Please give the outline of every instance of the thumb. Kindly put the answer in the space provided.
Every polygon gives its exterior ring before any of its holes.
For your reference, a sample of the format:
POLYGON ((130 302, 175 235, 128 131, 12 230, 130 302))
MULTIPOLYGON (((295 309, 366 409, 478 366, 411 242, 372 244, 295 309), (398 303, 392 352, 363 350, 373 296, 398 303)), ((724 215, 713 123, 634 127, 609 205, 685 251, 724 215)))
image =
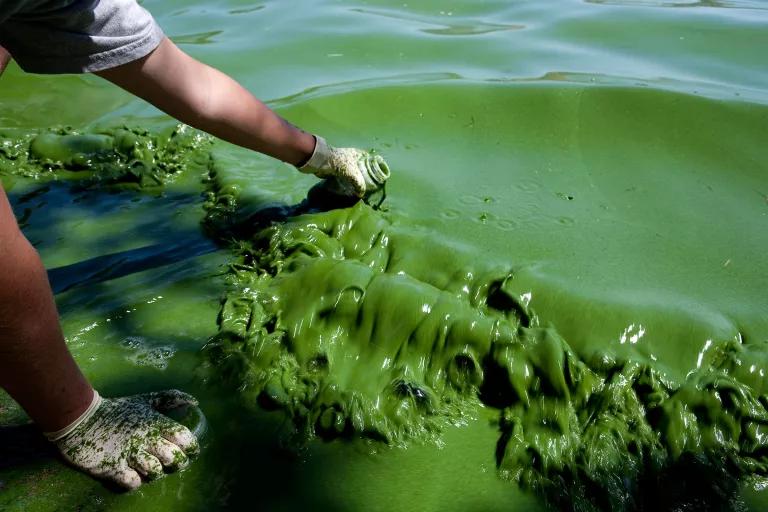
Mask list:
POLYGON ((366 183, 361 170, 357 169, 358 172, 354 172, 349 175, 346 183, 348 191, 350 192, 350 195, 361 198, 365 195, 366 191, 366 183))
POLYGON ((165 412, 185 405, 198 406, 198 400, 188 393, 174 389, 148 393, 143 396, 156 411, 165 412))

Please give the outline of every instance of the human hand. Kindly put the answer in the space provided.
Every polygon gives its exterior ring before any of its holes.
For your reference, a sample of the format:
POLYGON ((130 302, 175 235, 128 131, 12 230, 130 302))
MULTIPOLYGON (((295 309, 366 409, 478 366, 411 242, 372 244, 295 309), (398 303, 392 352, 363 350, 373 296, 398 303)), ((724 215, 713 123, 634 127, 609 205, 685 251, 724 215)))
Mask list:
POLYGON ((343 195, 361 197, 380 188, 389 177, 390 173, 389 167, 381 156, 368 151, 352 148, 337 148, 328 145, 322 137, 316 136, 316 146, 312 156, 306 164, 299 168, 301 172, 310 173, 333 182, 333 188, 343 195))
POLYGON ((189 461, 188 457, 199 452, 198 441, 190 430, 160 413, 185 405, 197 405, 196 398, 177 390, 168 390, 118 398, 100 398, 96 393, 93 403, 80 419, 62 431, 45 435, 56 444, 65 459, 78 468, 95 477, 112 481, 127 489, 135 489, 143 483, 140 475, 149 480, 163 476, 165 468, 173 470, 185 467, 189 461))

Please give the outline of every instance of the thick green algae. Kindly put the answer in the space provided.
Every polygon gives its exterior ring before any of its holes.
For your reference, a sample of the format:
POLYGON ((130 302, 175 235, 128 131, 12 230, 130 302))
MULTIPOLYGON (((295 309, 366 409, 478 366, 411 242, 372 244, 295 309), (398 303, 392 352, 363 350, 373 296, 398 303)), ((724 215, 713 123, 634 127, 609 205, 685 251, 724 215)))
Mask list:
MULTIPOLYGON (((220 311, 220 332, 206 347, 215 373, 225 372, 241 390, 247 403, 283 409, 294 421, 301 438, 366 437, 404 446, 411 440, 437 439, 447 426, 471 422, 482 406, 499 411, 497 444, 487 449, 495 453, 500 476, 536 490, 559 506, 604 509, 646 508, 650 499, 647 488, 680 467, 706 467, 719 478, 717 488, 729 497, 739 477, 768 473, 763 454, 768 417, 761 377, 753 369, 767 357, 758 345, 743 346, 739 340, 720 340, 683 382, 677 382, 646 362, 607 357, 583 362, 552 328, 542 328, 514 283, 518 269, 477 259, 471 248, 448 244, 406 220, 360 203, 322 213, 322 189, 297 207, 262 200, 258 209, 239 208, 237 187, 221 186, 213 174, 207 225, 235 238, 228 240, 237 260, 231 265, 231 289, 220 311)), ((98 135, 64 135, 69 150, 56 158, 86 154, 107 139, 98 135)), ((55 150, 31 145, 29 153, 55 150)), ((683 495, 678 500, 691 504, 691 496, 683 495)), ((28 158, 44 169, 46 162, 28 158)))
MULTIPOLYGON (((215 371, 223 371, 241 391, 247 403, 284 410, 292 417, 300 437, 366 437, 402 445, 413 439, 436 439, 444 425, 460 423, 483 406, 499 410, 499 437, 494 450, 500 475, 537 491, 555 505, 584 510, 627 510, 652 508, 660 500, 667 506, 694 506, 715 496, 735 508, 733 493, 743 476, 768 474, 768 400, 753 369, 766 358, 768 346, 743 345, 739 339, 719 340, 686 378, 678 382, 648 361, 605 356, 582 361, 552 327, 539 327, 536 316, 527 308, 525 295, 515 290, 515 270, 478 261, 472 252, 434 239, 429 233, 360 202, 350 208, 300 214, 305 208, 276 208, 285 219, 267 226, 252 213, 236 225, 233 248, 239 256, 230 273, 231 289, 220 311, 220 332, 206 347, 215 371), (701 482, 686 481, 685 473, 706 479, 709 490, 706 494, 692 492, 701 482)), ((212 215, 220 227, 222 210, 237 211, 236 188, 218 187, 227 199, 210 201, 212 215)), ((276 206, 270 205, 268 219, 275 216, 276 206)))
MULTIPOLYGON (((37 179, 20 177, 4 181, 12 200, 32 209, 24 231, 33 240, 59 230, 58 222, 77 212, 77 203, 99 207, 88 226, 77 226, 76 232, 90 232, 92 237, 83 239, 88 244, 74 261, 91 256, 87 273, 83 265, 66 265, 50 270, 54 289, 63 281, 71 283, 58 297, 70 348, 95 385, 108 396, 171 386, 192 390, 215 421, 217 433, 202 458, 183 474, 175 474, 130 496, 115 495, 86 476, 58 464, 53 453, 31 427, 6 426, 25 419, 4 397, 0 402, 0 437, 14 446, 0 450, 0 508, 9 510, 110 509, 119 510, 146 507, 196 510, 252 503, 252 492, 259 492, 261 503, 282 507, 327 503, 336 510, 341 505, 332 490, 345 488, 325 470, 332 464, 339 475, 354 468, 388 474, 387 481, 404 492, 410 489, 421 497, 419 506, 410 499, 389 499, 388 503, 399 503, 402 510, 417 509, 431 501, 437 508, 451 495, 454 509, 481 506, 488 510, 502 510, 507 503, 523 503, 536 508, 531 499, 506 490, 482 470, 486 459, 473 443, 457 442, 435 454, 429 449, 411 448, 405 456, 393 455, 385 459, 360 457, 359 448, 319 450, 315 461, 305 459, 307 453, 287 456, 275 448, 275 417, 252 420, 240 410, 232 423, 233 404, 223 395, 189 380, 194 360, 190 352, 214 325, 215 313, 206 311, 215 304, 207 296, 219 294, 222 288, 211 283, 210 264, 200 269, 184 255, 164 270, 149 259, 138 263, 132 275, 121 277, 97 257, 112 238, 109 223, 125 224, 104 205, 126 203, 118 209, 137 223, 123 231, 120 237, 149 243, 144 220, 149 215, 169 233, 150 233, 165 238, 165 250, 189 237, 176 215, 167 215, 163 202, 173 209, 191 210, 182 192, 198 177, 187 172, 167 187, 160 198, 131 189, 115 192, 110 188, 79 187, 78 179, 91 183, 87 174, 73 176, 67 171, 41 173, 37 179), (173 348, 169 359, 161 365, 140 363, 131 353, 141 353, 159 344, 173 348), (416 470, 435 459, 444 467, 439 477, 423 475, 416 481, 402 472, 403 464, 416 470), (241 453, 245 444, 249 453, 259 453, 270 461, 268 470, 255 467, 245 460, 233 462, 232 455, 241 453), (483 488, 482 496, 462 494, 456 485, 471 482, 483 488), (263 483, 240 489, 243 471, 263 483), (273 469, 286 474, 302 474, 307 478, 287 479, 274 474, 273 469), (468 479, 464 472, 468 464, 479 469, 468 479), (296 498, 288 500, 279 489, 296 498)), ((48 254, 47 242, 42 244, 42 255, 49 261, 61 260, 60 252, 80 238, 71 235, 57 243, 55 252, 48 254)), ((363 505, 383 490, 376 489, 349 499, 346 506, 363 505)), ((491 433, 483 421, 474 421, 467 426, 478 440, 491 433)), ((130 250, 119 261, 134 258, 130 250)), ((108 249, 117 248, 114 239, 108 249)))
POLYGON ((0 174, 40 177, 58 170, 70 171, 73 177, 85 182, 84 177, 93 182, 136 184, 141 187, 159 186, 171 180, 188 167, 193 165, 205 171, 209 158, 209 153, 203 150, 211 141, 210 137, 180 124, 156 133, 140 128, 123 126, 92 130, 83 132, 67 127, 50 129, 36 133, 0 133, 0 174))

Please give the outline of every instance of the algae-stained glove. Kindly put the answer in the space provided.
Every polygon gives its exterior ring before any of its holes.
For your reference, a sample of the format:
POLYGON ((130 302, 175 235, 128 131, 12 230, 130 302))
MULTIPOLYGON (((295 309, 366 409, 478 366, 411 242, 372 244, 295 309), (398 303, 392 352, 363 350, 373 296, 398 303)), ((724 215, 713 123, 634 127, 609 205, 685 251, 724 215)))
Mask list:
POLYGON ((310 173, 333 182, 332 186, 339 194, 361 197, 380 188, 390 176, 390 171, 383 157, 374 153, 354 148, 336 148, 327 144, 324 138, 315 135, 316 143, 314 151, 308 162, 298 169, 304 173, 310 173))
POLYGON ((48 439, 56 444, 66 460, 78 468, 96 477, 110 480, 127 489, 136 489, 142 482, 140 475, 148 479, 158 478, 164 474, 164 468, 178 469, 188 464, 188 456, 199 452, 198 440, 187 428, 160 413, 186 405, 198 405, 195 398, 181 391, 170 390, 117 398, 102 398, 94 390, 94 398, 89 408, 74 422, 62 430, 45 434, 48 439))

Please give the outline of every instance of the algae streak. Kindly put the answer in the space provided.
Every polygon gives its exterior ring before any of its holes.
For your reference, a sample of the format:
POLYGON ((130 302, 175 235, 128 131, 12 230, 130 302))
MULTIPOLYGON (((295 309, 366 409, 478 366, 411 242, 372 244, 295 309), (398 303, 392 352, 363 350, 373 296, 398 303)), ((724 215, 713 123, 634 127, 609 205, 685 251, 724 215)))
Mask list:
POLYGON ((196 166, 205 172, 210 154, 206 151, 199 151, 210 144, 211 138, 183 125, 177 125, 162 132, 154 133, 138 128, 119 127, 83 132, 69 128, 51 129, 34 134, 0 133, 0 174, 40 177, 50 175, 60 177, 65 176, 54 171, 69 171, 69 178, 93 182, 135 184, 141 187, 157 186, 166 183, 188 167, 196 166))
MULTIPOLYGON (((446 422, 459 423, 479 405, 499 409, 499 438, 495 450, 500 476, 541 492, 548 500, 567 508, 621 510, 654 508, 663 494, 664 505, 694 506, 712 499, 729 500, 740 476, 768 474, 768 402, 754 374, 742 382, 747 361, 766 359, 766 347, 743 347, 739 340, 726 340, 715 345, 702 365, 682 382, 675 382, 645 362, 609 358, 583 362, 553 328, 542 328, 515 289, 513 268, 487 266, 467 248, 452 247, 361 202, 349 208, 290 216, 265 228, 257 222, 240 224, 232 247, 239 256, 230 273, 232 287, 222 304, 219 333, 206 347, 214 370, 232 377, 249 404, 285 410, 305 439, 315 435, 327 438, 360 436, 403 445, 410 439, 433 439, 446 422), (692 490, 706 484, 708 493, 692 490)), ((226 188, 226 201, 212 201, 211 215, 220 223, 223 202, 232 213, 237 192, 226 188)))

